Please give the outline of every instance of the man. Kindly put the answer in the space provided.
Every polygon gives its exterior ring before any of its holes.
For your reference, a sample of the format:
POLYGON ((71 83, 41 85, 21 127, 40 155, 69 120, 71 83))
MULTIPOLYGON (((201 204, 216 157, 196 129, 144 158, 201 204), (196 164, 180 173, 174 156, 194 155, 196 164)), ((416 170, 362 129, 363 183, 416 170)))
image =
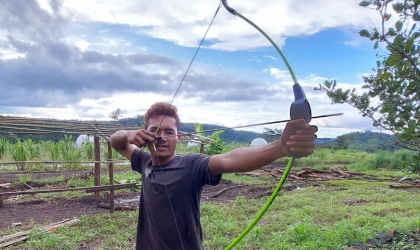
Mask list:
POLYGON ((205 184, 214 185, 218 184, 223 173, 234 172, 245 172, 257 169, 266 165, 281 157, 293 156, 298 158, 308 156, 314 152, 314 141, 316 137, 317 127, 308 125, 304 120, 294 120, 287 124, 280 139, 272 143, 258 147, 238 148, 228 153, 211 156, 200 154, 189 154, 181 157, 175 154, 176 145, 182 137, 179 131, 180 120, 178 116, 176 107, 167 103, 156 103, 149 108, 145 115, 145 128, 137 130, 119 131, 111 136, 111 145, 121 154, 131 161, 132 169, 142 174, 142 183, 137 234, 136 248, 148 250, 159 249, 202 249, 202 230, 200 222, 200 197, 202 188, 205 184), (141 147, 147 147, 151 153, 140 150, 141 147))

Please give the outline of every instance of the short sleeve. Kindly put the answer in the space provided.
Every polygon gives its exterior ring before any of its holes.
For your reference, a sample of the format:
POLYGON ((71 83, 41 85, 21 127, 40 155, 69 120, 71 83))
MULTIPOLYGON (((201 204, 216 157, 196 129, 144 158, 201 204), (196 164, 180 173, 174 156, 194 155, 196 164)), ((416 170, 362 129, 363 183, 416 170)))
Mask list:
POLYGON ((194 180, 198 186, 203 186, 206 184, 214 186, 218 184, 220 181, 222 175, 221 174, 216 176, 211 176, 210 173, 208 166, 210 156, 203 154, 189 154, 185 156, 185 160, 187 161, 187 166, 189 166, 189 171, 190 175, 194 180))
POLYGON ((148 162, 151 161, 151 156, 150 154, 139 149, 135 149, 132 154, 131 159, 131 166, 133 170, 139 172, 139 173, 143 173, 143 171, 148 162))

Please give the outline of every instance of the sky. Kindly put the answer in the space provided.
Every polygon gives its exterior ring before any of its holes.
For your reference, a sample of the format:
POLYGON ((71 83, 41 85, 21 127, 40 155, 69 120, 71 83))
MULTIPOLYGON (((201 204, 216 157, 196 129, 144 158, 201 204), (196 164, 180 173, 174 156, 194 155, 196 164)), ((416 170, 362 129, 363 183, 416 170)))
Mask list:
MULTIPOLYGON (((268 41, 253 27, 238 17, 231 14, 222 6, 218 12, 204 42, 186 75, 187 69, 219 5, 219 0, 172 1, 158 0, 64 0, 60 1, 34 0, 0 0, 0 115, 62 119, 95 120, 109 120, 110 112, 121 109, 121 118, 129 118, 141 115, 155 102, 170 102, 177 107, 182 122, 219 125, 227 127, 289 119, 289 108, 294 99, 292 87, 293 81, 283 61, 268 41)), ((357 0, 276 0, 228 0, 229 5, 262 28, 279 46, 289 62, 306 94, 314 116, 343 112, 343 116, 315 119, 310 122, 319 127, 318 138, 329 138, 352 132, 370 130, 376 131, 369 119, 363 118, 356 109, 346 104, 332 105, 325 93, 313 90, 326 80, 336 80, 339 87, 360 89, 363 84, 362 75, 372 74, 377 59, 371 40, 359 36, 359 30, 379 26, 379 14, 374 10, 360 7, 357 0)), ((285 124, 255 127, 246 129, 261 133, 265 127, 283 129, 285 124)))

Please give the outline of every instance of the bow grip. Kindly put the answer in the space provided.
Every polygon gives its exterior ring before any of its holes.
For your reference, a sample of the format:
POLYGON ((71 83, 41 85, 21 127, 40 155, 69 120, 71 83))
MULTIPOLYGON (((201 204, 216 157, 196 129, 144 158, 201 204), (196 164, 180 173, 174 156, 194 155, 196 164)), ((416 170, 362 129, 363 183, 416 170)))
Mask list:
POLYGON ((312 115, 311 113, 311 109, 309 103, 301 86, 297 83, 293 84, 293 89, 295 100, 291 105, 290 110, 290 116, 291 120, 300 119, 304 119, 308 124, 311 120, 312 115))

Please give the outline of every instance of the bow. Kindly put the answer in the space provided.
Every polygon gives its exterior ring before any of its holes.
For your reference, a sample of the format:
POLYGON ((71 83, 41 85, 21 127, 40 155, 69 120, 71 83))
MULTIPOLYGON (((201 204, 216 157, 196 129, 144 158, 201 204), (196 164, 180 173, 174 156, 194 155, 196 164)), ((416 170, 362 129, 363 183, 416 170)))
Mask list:
MULTIPOLYGON (((270 42, 275 48, 282 58, 286 65, 291 75, 294 82, 293 89, 295 99, 290 108, 290 116, 291 120, 302 119, 309 123, 312 118, 316 118, 339 115, 342 115, 342 113, 339 114, 325 115, 317 117, 312 117, 309 103, 302 88, 297 81, 296 77, 286 58, 278 47, 267 34, 256 25, 228 5, 226 0, 221 0, 222 3, 227 10, 233 14, 240 17, 262 33, 270 42)), ((238 237, 229 245, 224 249, 227 250, 232 249, 255 225, 269 208, 280 190, 292 167, 295 158, 291 157, 279 182, 267 202, 259 212, 256 217, 238 237)), ((186 75, 200 48, 213 21, 217 14, 221 5, 220 3, 213 18, 190 63, 168 107, 171 105, 186 75)), ((166 193, 171 207, 172 213, 182 247, 183 250, 184 247, 177 223, 175 215, 173 210, 171 200, 166 186, 165 184, 166 193)), ((158 164, 162 172, 162 168, 158 156, 157 155, 158 164)), ((164 137, 158 137, 157 140, 164 138, 164 137)), ((160 127, 160 124, 156 132, 157 133, 160 127)), ((165 116, 163 116, 161 123, 162 122, 165 116)), ((272 122, 273 123, 277 123, 280 121, 272 122)), ((243 128, 247 126, 239 126, 243 128)), ((171 136, 164 136, 169 137, 171 136)))
MULTIPOLYGON (((293 89, 295 99, 290 108, 290 117, 292 120, 299 119, 303 119, 309 123, 311 119, 311 108, 302 88, 297 81, 296 77, 293 71, 286 58, 279 48, 267 34, 255 24, 232 8, 227 4, 227 0, 222 0, 224 7, 232 14, 241 18, 247 22, 255 28, 262 34, 266 37, 275 48, 282 58, 288 69, 291 75, 294 82, 293 89)), ((279 182, 268 200, 261 210, 260 210, 255 218, 236 239, 235 239, 224 249, 227 250, 232 249, 255 225, 261 218, 271 205, 280 190, 292 167, 295 158, 291 157, 279 182)))

